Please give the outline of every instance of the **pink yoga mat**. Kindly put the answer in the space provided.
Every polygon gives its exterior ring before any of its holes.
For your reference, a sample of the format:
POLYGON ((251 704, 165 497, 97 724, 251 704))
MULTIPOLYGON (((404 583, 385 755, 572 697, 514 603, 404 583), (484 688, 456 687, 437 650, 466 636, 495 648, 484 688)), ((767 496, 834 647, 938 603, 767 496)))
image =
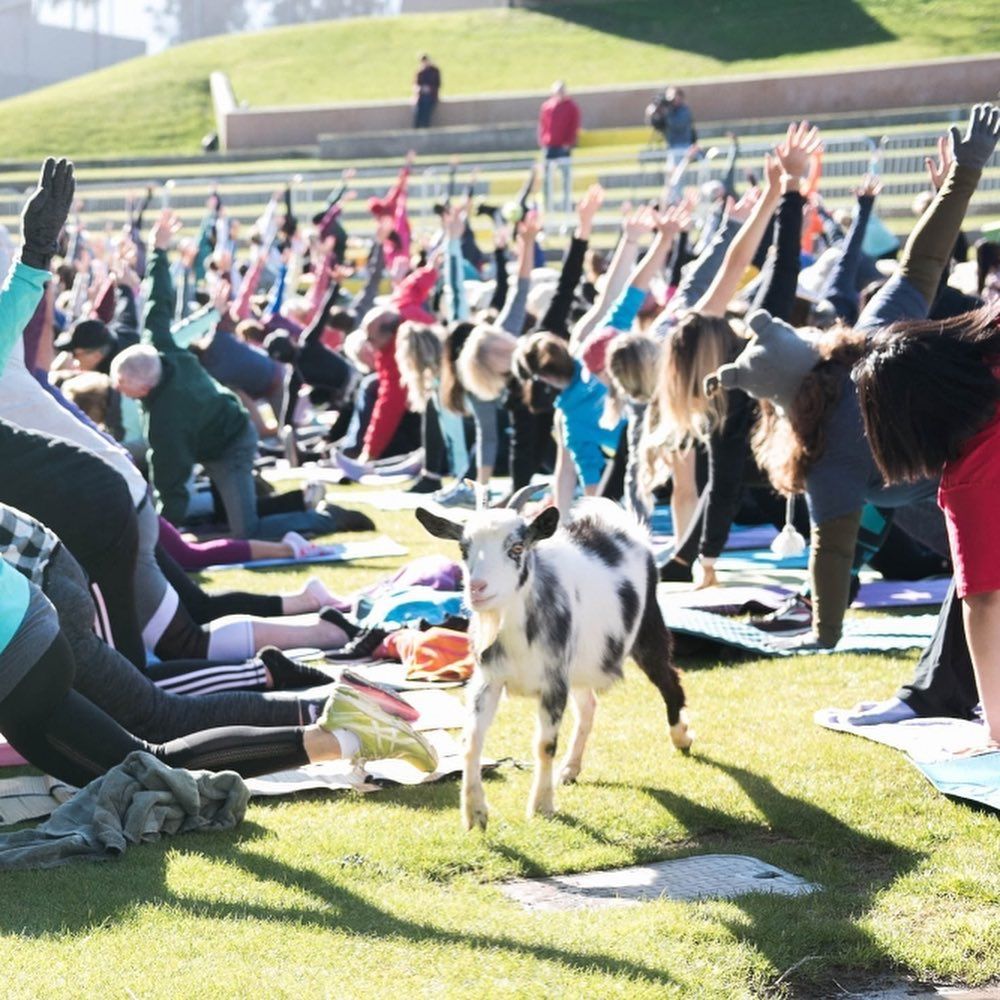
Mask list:
POLYGON ((25 765, 27 762, 19 753, 4 740, 0 736, 0 767, 9 767, 25 765))

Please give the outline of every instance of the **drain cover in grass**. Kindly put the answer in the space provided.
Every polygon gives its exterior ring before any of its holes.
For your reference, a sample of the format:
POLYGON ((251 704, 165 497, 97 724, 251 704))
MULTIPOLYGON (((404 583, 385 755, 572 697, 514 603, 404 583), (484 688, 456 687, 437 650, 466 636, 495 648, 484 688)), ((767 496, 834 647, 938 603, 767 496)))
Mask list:
POLYGON ((581 909, 629 905, 652 899, 696 900, 707 898, 728 898, 756 891, 800 896, 819 888, 794 875, 749 856, 729 855, 703 855, 631 867, 544 878, 512 881, 501 887, 507 895, 528 909, 537 910, 581 909))

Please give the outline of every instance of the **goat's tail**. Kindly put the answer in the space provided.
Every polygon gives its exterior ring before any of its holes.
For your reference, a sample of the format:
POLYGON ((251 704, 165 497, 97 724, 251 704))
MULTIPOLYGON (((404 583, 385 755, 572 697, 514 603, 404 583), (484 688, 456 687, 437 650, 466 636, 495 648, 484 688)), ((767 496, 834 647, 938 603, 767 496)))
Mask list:
POLYGON ((679 749, 686 749, 691 745, 692 737, 688 730, 683 711, 686 701, 679 673, 673 664, 671 635, 665 624, 656 594, 658 575, 654 560, 650 557, 647 569, 647 583, 644 607, 635 642, 631 654, 634 660, 660 692, 665 702, 672 741, 679 749))

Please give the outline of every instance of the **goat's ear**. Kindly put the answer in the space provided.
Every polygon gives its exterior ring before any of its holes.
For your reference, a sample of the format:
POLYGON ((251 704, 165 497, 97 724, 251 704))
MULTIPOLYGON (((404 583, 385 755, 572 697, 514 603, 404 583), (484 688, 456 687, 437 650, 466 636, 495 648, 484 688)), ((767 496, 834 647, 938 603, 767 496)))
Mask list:
POLYGON ((525 544, 532 545, 553 535, 558 527, 560 517, 558 508, 551 506, 546 508, 537 515, 528 526, 525 535, 525 544))
POLYGON ((457 540, 462 537, 464 529, 462 525, 446 518, 433 513, 428 509, 420 507, 416 509, 415 514, 417 519, 432 536, 450 540, 457 540))

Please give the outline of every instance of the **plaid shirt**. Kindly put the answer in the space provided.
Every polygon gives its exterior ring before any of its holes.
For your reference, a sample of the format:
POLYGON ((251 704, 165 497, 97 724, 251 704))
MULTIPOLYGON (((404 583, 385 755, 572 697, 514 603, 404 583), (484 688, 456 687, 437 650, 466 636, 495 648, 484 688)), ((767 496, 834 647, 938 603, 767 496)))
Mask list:
POLYGON ((16 508, 0 503, 0 557, 39 587, 43 585, 44 571, 60 542, 57 536, 40 522, 16 508))

